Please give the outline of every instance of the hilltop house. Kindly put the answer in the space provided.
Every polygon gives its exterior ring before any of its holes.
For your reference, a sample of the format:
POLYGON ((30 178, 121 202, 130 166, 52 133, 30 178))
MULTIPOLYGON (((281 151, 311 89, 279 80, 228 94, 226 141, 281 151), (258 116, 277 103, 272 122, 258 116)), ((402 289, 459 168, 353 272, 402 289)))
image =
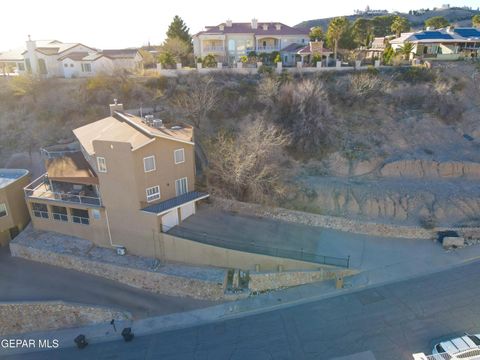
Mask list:
MULTIPOLYGON (((202 58, 209 54, 214 55, 217 61, 230 64, 234 63, 239 61, 240 57, 247 55, 251 52, 256 52, 256 54, 277 52, 282 53, 283 49, 291 49, 292 44, 296 44, 300 46, 306 46, 309 41, 309 30, 291 27, 279 22, 258 22, 255 18, 249 23, 237 23, 230 20, 216 26, 207 26, 205 30, 193 35, 194 55, 198 58, 202 58)), ((292 62, 290 51, 285 53, 287 61, 284 65, 291 65, 295 61, 292 62)), ((282 55, 282 62, 286 60, 282 55)))
POLYGON ((394 50, 401 48, 406 43, 414 44, 410 58, 418 57, 433 60, 455 60, 464 57, 478 57, 480 53, 480 29, 476 28, 455 28, 449 27, 444 29, 433 30, 429 29, 416 32, 402 33, 401 36, 389 42, 394 50))
POLYGON ((26 43, 26 49, 22 49, 3 53, 0 54, 0 67, 3 68, 3 72, 8 73, 7 68, 13 68, 17 74, 30 73, 46 77, 63 77, 67 78, 76 77, 86 77, 101 73, 111 74, 116 71, 122 70, 130 72, 135 72, 142 69, 142 57, 137 49, 107 50, 101 51, 84 45, 80 43, 64 43, 57 40, 31 40, 30 37, 26 43))
POLYGON ((161 232, 165 232, 196 212, 196 201, 206 198, 208 194, 194 191, 195 178, 194 139, 193 128, 186 125, 164 126, 161 120, 137 117, 124 112, 122 104, 110 104, 111 115, 105 118, 73 130, 80 145, 80 151, 71 150, 47 156, 46 165, 47 172, 25 188, 25 194, 33 225, 37 229, 62 233, 87 239, 99 246, 127 249, 131 253, 143 256, 153 256, 153 240, 161 232))
POLYGON ((24 201, 23 188, 30 182, 30 174, 28 170, 14 169, 0 169, 0 246, 5 245, 21 231, 28 223, 30 219, 28 210, 24 201))

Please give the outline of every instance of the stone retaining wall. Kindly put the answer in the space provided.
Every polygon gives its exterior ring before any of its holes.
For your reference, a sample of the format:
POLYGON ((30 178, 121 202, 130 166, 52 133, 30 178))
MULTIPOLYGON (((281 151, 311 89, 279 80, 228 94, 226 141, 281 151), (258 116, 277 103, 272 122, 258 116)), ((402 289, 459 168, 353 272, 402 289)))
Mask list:
POLYGON ((350 276, 356 273, 354 270, 327 270, 321 269, 317 271, 289 271, 273 273, 260 273, 250 272, 249 277, 249 289, 253 292, 260 292, 287 287, 300 285, 315 282, 335 279, 339 275, 343 277, 350 276))
POLYGON ((126 312, 122 312, 102 307, 70 303, 66 303, 61 301, 50 301, 48 302, 4 302, 0 303, 0 335, 6 335, 45 330, 55 330, 55 329, 76 327, 106 322, 112 319, 119 320, 126 320, 131 319, 131 315, 126 312))
POLYGON ((123 283, 127 285, 166 295, 177 296, 189 296, 198 299, 218 300, 223 299, 224 292, 223 283, 196 279, 187 277, 176 276, 152 271, 141 270, 99 261, 95 261, 69 254, 63 254, 31 247, 12 242, 10 246, 11 255, 52 265, 75 270, 106 278, 123 283))
POLYGON ((280 208, 270 208, 255 204, 240 202, 216 197, 212 197, 213 205, 227 211, 233 211, 249 215, 254 215, 296 223, 333 229, 348 232, 377 236, 418 239, 431 239, 436 238, 436 232, 444 230, 454 230, 462 234, 469 234, 470 237, 476 237, 480 236, 480 228, 437 228, 429 230, 420 227, 410 226, 403 226, 391 224, 372 223, 338 217, 328 216, 280 208))

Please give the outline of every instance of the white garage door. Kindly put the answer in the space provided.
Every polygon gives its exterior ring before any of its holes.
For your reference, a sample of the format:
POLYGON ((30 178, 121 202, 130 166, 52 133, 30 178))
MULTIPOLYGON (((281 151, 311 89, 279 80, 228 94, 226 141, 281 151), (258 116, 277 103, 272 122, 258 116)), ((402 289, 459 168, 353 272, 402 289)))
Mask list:
POLYGON ((167 232, 169 230, 173 227, 179 224, 178 217, 178 213, 177 209, 174 210, 162 216, 162 230, 163 232, 167 232))
POLYGON ((182 221, 192 215, 195 214, 195 204, 193 201, 192 203, 186 204, 180 207, 181 217, 181 219, 182 221))

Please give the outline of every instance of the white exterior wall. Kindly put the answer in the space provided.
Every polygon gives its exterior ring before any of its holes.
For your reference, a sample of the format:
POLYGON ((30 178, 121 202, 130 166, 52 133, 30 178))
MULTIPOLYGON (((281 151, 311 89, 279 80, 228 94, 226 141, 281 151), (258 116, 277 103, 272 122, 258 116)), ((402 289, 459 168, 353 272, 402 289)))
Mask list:
POLYGON ((103 57, 98 58, 98 59, 91 63, 92 65, 92 73, 85 73, 84 77, 85 76, 92 76, 100 74, 103 74, 112 75, 115 70, 116 67, 113 61, 109 58, 103 57))

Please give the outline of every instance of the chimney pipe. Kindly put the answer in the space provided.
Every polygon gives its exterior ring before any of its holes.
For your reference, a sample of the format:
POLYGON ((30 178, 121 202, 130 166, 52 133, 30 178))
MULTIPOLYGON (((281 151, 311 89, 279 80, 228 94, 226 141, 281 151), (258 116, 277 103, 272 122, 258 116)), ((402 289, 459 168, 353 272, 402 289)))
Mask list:
POLYGON ((253 29, 257 29, 258 25, 258 20, 254 18, 254 19, 251 20, 251 28, 253 29))
POLYGON ((114 104, 110 104, 109 106, 110 110, 110 116, 113 116, 115 112, 116 111, 124 112, 123 104, 119 104, 117 103, 117 99, 114 99, 114 104))

